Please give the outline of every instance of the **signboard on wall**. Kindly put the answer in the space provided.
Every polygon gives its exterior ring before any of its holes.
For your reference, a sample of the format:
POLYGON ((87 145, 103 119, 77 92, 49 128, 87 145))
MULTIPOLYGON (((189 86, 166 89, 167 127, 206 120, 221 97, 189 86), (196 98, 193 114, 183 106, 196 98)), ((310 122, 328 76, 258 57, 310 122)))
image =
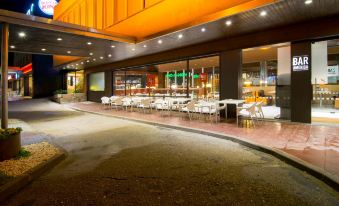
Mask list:
POLYGON ((339 67, 338 65, 334 65, 332 66, 328 66, 328 76, 330 77, 334 77, 339 76, 339 70, 338 72, 339 68, 339 67))
POLYGON ((301 56, 293 56, 292 61, 292 70, 295 71, 308 71, 309 69, 309 56, 307 55, 303 55, 301 56))
POLYGON ((39 0, 38 5, 40 9, 43 13, 47 15, 51 15, 51 17, 54 13, 54 7, 59 3, 55 0, 39 0))

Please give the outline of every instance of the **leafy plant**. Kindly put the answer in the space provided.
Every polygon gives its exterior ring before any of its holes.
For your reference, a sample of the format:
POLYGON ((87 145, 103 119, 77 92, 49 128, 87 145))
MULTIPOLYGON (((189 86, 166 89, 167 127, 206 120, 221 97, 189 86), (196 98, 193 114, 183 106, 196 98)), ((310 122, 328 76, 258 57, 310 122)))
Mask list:
POLYGON ((16 128, 10 128, 4 129, 0 129, 0 140, 4 140, 7 139, 12 136, 18 134, 20 134, 22 130, 22 128, 18 127, 16 128))
POLYGON ((22 158, 27 157, 31 155, 31 154, 32 153, 27 150, 23 148, 21 148, 18 155, 17 156, 17 157, 22 158))
POLYGON ((54 94, 67 94, 67 90, 66 90, 59 89, 55 91, 54 94))

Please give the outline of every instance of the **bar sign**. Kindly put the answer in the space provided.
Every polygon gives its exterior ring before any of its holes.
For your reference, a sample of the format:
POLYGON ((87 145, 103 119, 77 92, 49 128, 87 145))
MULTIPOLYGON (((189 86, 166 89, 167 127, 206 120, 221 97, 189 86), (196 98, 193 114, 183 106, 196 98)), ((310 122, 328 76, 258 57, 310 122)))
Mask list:
POLYGON ((293 56, 292 61, 292 67, 293 71, 308 71, 309 69, 309 56, 307 55, 303 55, 301 56, 293 56))

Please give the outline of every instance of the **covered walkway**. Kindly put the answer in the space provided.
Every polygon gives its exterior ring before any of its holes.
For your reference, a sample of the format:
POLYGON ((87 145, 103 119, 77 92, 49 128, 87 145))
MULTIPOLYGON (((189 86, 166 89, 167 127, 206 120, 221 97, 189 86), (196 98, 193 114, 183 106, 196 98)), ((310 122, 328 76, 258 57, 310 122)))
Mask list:
POLYGON ((172 115, 162 115, 158 112, 154 112, 150 114, 146 114, 139 112, 128 112, 124 110, 104 109, 101 104, 92 102, 77 103, 69 104, 70 107, 81 110, 119 117, 144 121, 163 124, 171 126, 190 128, 208 132, 221 134, 247 142, 281 151, 306 163, 317 169, 324 171, 338 180, 339 178, 339 166, 337 162, 339 155, 339 127, 334 126, 302 124, 286 122, 270 122, 266 121, 262 122, 255 128, 243 128, 239 127, 233 122, 229 122, 213 123, 208 120, 200 119, 195 119, 191 121, 186 116, 182 116, 183 114, 172 113, 172 115))

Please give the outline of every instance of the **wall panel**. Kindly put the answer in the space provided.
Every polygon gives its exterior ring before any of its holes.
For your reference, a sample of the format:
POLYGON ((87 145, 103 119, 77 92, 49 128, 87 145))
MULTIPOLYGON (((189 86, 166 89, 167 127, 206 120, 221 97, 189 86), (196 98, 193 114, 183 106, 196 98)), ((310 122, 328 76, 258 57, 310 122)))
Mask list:
POLYGON ((132 16, 132 15, 137 13, 143 10, 144 8, 144 0, 128 0, 128 16, 132 16))
POLYGON ((80 23, 82 26, 86 26, 87 25, 86 21, 87 23, 86 19, 87 21, 86 8, 86 1, 84 1, 81 3, 80 10, 80 17, 81 15, 80 19, 80 23))
POLYGON ((145 0, 145 6, 146 8, 151 6, 163 0, 145 0))
POLYGON ((115 14, 114 9, 114 0, 105 0, 104 4, 105 14, 105 27, 108 27, 113 25, 114 23, 114 18, 115 14))
POLYGON ((104 20, 103 15, 104 11, 103 6, 103 0, 96 0, 96 27, 98 29, 103 29, 103 22, 104 20))
POLYGON ((115 16, 116 14, 115 19, 116 21, 114 22, 118 22, 126 19, 127 17, 127 1, 125 0, 115 0, 115 16))

